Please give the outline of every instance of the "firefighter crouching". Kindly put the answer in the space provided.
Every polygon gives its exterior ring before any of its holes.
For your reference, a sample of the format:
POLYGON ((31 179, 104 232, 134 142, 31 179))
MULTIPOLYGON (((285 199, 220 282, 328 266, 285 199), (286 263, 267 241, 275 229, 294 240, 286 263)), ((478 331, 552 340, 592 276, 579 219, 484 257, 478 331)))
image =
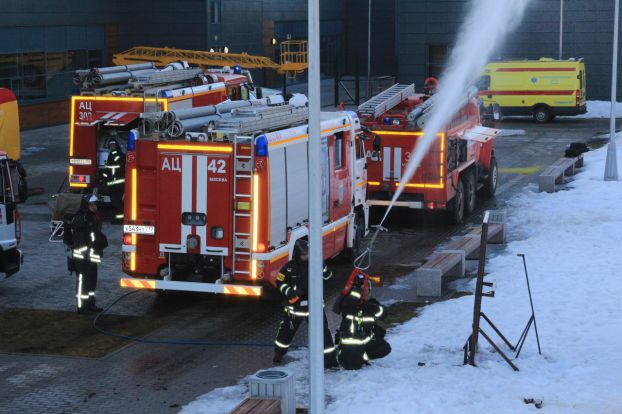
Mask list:
POLYGON ((81 314, 92 312, 101 312, 102 309, 96 306, 95 293, 97 282, 97 267, 100 262, 104 250, 108 245, 107 238, 101 231, 101 223, 97 215, 97 197, 93 195, 86 195, 82 200, 80 209, 71 222, 71 228, 64 231, 71 231, 70 241, 73 265, 77 276, 76 292, 77 306, 77 312, 81 314))
POLYGON ((360 369, 363 365, 367 364, 369 360, 382 358, 388 355, 391 351, 390 345, 385 339, 386 330, 377 324, 377 320, 383 318, 386 313, 384 307, 376 300, 371 297, 371 284, 367 275, 355 271, 348 280, 341 296, 335 304, 335 311, 341 314, 343 318, 336 336, 336 342, 338 347, 337 360, 345 369, 352 370, 360 369))
POLYGON ((108 189, 114 214, 114 218, 115 222, 121 222, 124 216, 123 213, 124 208, 123 201, 125 182, 125 169, 126 159, 125 155, 120 148, 116 139, 112 139, 108 142, 109 152, 108 157, 106 161, 102 175, 103 180, 105 185, 108 189))
MULTIPOLYGON (((275 341, 275 353, 273 361, 279 364, 287 352, 300 325, 309 316, 308 303, 308 288, 309 284, 308 263, 309 254, 307 241, 298 240, 294 247, 294 255, 293 260, 283 267, 278 274, 276 283, 283 300, 283 314, 275 341)), ((335 355, 335 349, 324 311, 323 313, 324 335, 324 357, 325 367, 329 368, 337 366, 335 355)), ((332 272, 324 265, 323 275, 324 281, 332 278, 332 272)))

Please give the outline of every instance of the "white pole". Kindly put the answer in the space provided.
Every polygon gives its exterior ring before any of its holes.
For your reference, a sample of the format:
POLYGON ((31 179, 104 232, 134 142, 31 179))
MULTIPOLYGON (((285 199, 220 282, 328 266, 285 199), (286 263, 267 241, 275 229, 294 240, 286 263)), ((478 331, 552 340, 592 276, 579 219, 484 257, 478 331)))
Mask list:
POLYGON ((563 56, 563 22, 564 4, 564 0, 560 0, 560 22, 559 43, 559 60, 562 60, 563 56))
POLYGON ((371 10, 372 12, 371 5, 373 1, 369 0, 368 5, 368 39, 367 62, 367 94, 366 99, 371 99, 371 10))
POLYGON ((612 77, 610 127, 610 140, 608 145, 604 178, 605 181, 618 181, 616 145, 616 136, 615 132, 616 126, 616 113, 617 91, 617 79, 618 57, 618 42, 619 20, 619 0, 615 0, 613 48, 612 71, 612 77))
POLYGON ((325 404, 324 394, 323 331, 323 289, 322 266, 323 262, 322 243, 322 167, 320 125, 320 47, 319 0, 308 0, 308 20, 309 64, 308 76, 309 102, 309 125, 308 130, 309 142, 308 146, 309 170, 309 311, 309 380, 310 384, 309 407, 311 414, 323 414, 325 404))

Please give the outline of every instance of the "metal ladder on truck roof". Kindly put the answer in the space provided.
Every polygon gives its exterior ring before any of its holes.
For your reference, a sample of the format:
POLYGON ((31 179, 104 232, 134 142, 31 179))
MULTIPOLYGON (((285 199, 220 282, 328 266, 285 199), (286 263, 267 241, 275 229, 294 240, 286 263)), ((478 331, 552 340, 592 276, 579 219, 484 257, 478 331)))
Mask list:
POLYGON ((230 117, 224 118, 216 122, 215 129, 216 132, 240 134, 244 135, 261 131, 270 131, 289 127, 307 122, 308 118, 308 107, 296 107, 289 105, 280 105, 278 106, 261 106, 240 108, 233 111, 230 117))
POLYGON ((253 198, 253 177, 254 157, 253 142, 254 138, 251 136, 236 136, 234 140, 234 195, 233 200, 234 204, 233 211, 233 233, 232 276, 240 275, 244 277, 251 277, 252 234, 253 220, 252 212, 253 198))
POLYGON ((415 87, 414 83, 409 85, 403 84, 396 84, 360 105, 358 109, 358 112, 364 115, 372 116, 376 118, 382 114, 392 109, 411 95, 414 94, 415 87))

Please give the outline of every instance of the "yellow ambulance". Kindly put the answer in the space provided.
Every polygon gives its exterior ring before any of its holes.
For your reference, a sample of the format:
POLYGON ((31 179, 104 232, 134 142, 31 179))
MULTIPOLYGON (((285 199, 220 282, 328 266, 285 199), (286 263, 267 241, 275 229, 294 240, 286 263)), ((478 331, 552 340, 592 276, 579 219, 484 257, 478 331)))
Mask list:
POLYGON ((500 106, 503 116, 532 116, 537 123, 544 123, 552 120, 557 116, 571 116, 587 113, 586 80, 586 73, 585 64, 582 59, 557 60, 549 58, 542 58, 538 60, 526 60, 500 61, 489 63, 477 83, 480 97, 485 108, 496 103, 500 106))

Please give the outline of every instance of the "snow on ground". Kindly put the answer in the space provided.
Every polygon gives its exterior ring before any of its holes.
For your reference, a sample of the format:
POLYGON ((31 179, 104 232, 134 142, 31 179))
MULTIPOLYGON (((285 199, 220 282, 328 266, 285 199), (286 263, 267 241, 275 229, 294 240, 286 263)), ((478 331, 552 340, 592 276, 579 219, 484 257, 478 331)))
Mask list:
MULTIPOLYGON (((387 337, 394 350, 390 355, 359 371, 339 371, 326 373, 327 413, 514 413, 537 412, 536 408, 523 402, 524 398, 543 399, 542 413, 622 413, 622 314, 621 310, 622 274, 622 212, 622 182, 602 182, 606 152, 604 148, 585 155, 586 167, 568 186, 568 190, 553 194, 537 193, 530 189, 508 204, 510 239, 505 250, 487 263, 488 280, 497 281, 495 298, 484 298, 483 310, 512 341, 516 341, 530 315, 529 302, 521 260, 516 253, 526 254, 543 354, 539 356, 532 330, 520 358, 516 360, 521 372, 513 372, 480 336, 479 367, 462 366, 462 348, 469 334, 472 315, 473 295, 438 303, 425 307, 418 317, 390 331, 387 337)), ((185 407, 183 413, 226 413, 246 397, 246 386, 241 383, 235 386, 213 391, 185 407)), ((287 366, 299 376, 297 387, 299 406, 307 406, 306 351, 298 351, 292 354, 297 359, 287 366)), ((490 335, 493 330, 482 325, 490 335)))
POLYGON ((503 128, 499 134, 496 136, 500 137, 503 136, 507 137, 516 136, 522 136, 527 134, 526 130, 520 129, 515 129, 503 128))
MULTIPOLYGON (((598 118, 610 118, 611 110, 611 101, 587 101, 587 113, 578 116, 578 118, 587 118, 591 119, 598 118)), ((616 104, 616 117, 618 118, 622 117, 622 103, 618 102, 616 104)))

